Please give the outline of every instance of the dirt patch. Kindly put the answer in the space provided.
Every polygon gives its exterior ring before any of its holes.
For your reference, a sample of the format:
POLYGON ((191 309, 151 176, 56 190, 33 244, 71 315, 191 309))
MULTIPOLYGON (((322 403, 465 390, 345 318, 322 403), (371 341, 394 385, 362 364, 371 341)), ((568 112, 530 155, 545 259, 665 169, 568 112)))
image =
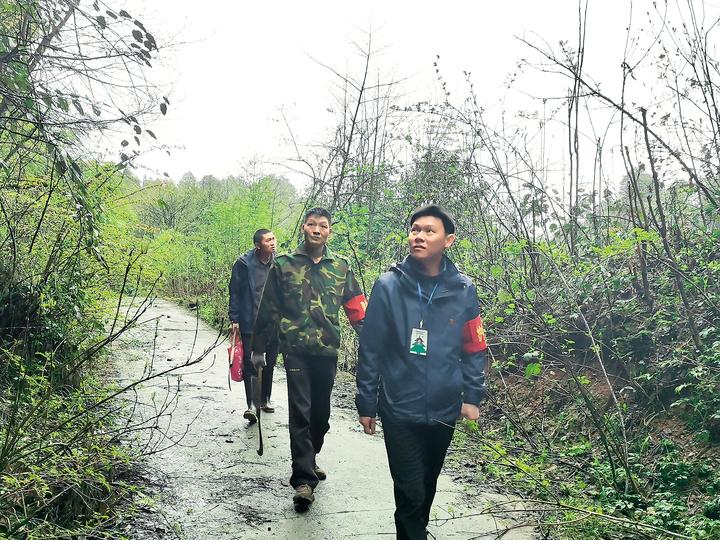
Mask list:
POLYGON ((349 412, 351 414, 356 414, 355 401, 354 403, 356 389, 355 382, 355 375, 351 373, 342 371, 338 371, 335 382, 332 395, 332 405, 334 408, 349 412))

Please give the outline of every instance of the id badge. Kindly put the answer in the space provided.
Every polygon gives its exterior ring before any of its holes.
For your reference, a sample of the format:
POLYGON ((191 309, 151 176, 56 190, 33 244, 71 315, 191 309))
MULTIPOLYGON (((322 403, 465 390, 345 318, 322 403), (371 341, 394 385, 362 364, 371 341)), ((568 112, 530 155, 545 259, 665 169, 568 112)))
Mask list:
POLYGON ((427 356, 428 338, 428 332, 426 329, 418 328, 413 328, 411 333, 410 346, 409 352, 416 355, 421 356, 427 356))

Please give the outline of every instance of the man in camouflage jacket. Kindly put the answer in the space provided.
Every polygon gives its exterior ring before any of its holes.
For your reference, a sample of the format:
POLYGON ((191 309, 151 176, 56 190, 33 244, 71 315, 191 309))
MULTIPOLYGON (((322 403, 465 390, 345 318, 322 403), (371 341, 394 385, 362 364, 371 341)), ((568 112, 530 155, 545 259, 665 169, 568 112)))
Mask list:
POLYGON ((278 256, 269 274, 259 310, 253 344, 253 356, 264 354, 266 349, 263 328, 279 324, 280 348, 283 353, 287 378, 289 405, 289 426, 292 462, 291 484, 296 491, 293 498, 296 511, 305 511, 314 500, 313 492, 319 481, 325 479, 326 473, 316 465, 316 456, 322 448, 324 437, 329 429, 330 395, 334 382, 340 337, 339 312, 342 306, 352 326, 359 331, 365 316, 366 299, 347 261, 329 250, 326 245, 330 233, 331 215, 326 209, 314 208, 307 212, 303 225, 304 240, 293 253, 278 256))

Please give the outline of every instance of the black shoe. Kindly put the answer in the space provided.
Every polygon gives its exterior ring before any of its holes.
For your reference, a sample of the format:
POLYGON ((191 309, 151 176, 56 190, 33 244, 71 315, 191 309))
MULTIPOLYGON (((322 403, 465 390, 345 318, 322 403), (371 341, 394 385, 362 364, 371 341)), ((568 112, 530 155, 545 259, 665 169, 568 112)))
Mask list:
POLYGON ((295 488, 295 493, 293 497, 294 508, 296 512, 303 512, 307 511, 312 503, 315 499, 312 488, 306 484, 302 484, 295 488))
POLYGON ((248 420, 251 425, 257 422, 257 417, 255 411, 251 410, 253 409, 248 409, 244 412, 243 417, 247 420, 248 420))
POLYGON ((274 405, 271 400, 268 399, 267 402, 260 408, 264 411, 262 412, 270 413, 274 413, 275 409, 274 405))

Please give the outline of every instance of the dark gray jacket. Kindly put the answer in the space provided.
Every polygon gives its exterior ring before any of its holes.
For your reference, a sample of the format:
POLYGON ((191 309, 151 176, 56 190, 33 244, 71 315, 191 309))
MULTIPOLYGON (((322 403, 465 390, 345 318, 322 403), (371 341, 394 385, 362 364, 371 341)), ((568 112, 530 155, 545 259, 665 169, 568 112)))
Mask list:
POLYGON ((257 315, 259 305, 262 295, 262 288, 256 287, 256 280, 257 270, 263 263, 258 259, 256 249, 251 249, 237 259, 233 266, 229 287, 229 321, 239 323, 241 333, 252 333, 257 315))
MULTIPOLYGON (((451 423, 459 417, 462 403, 479 404, 485 394, 486 344, 476 291, 469 278, 459 272, 452 262, 446 258, 431 305, 424 305, 424 327, 429 333, 427 356, 419 356, 409 352, 412 329, 418 327, 421 314, 421 302, 418 291, 418 282, 423 279, 415 262, 409 257, 379 277, 374 286, 360 338, 359 360, 357 368, 357 386, 356 405, 360 416, 375 417, 378 413, 383 418, 416 424, 451 423)), ((420 293, 423 305, 427 303, 430 291, 420 293)))

